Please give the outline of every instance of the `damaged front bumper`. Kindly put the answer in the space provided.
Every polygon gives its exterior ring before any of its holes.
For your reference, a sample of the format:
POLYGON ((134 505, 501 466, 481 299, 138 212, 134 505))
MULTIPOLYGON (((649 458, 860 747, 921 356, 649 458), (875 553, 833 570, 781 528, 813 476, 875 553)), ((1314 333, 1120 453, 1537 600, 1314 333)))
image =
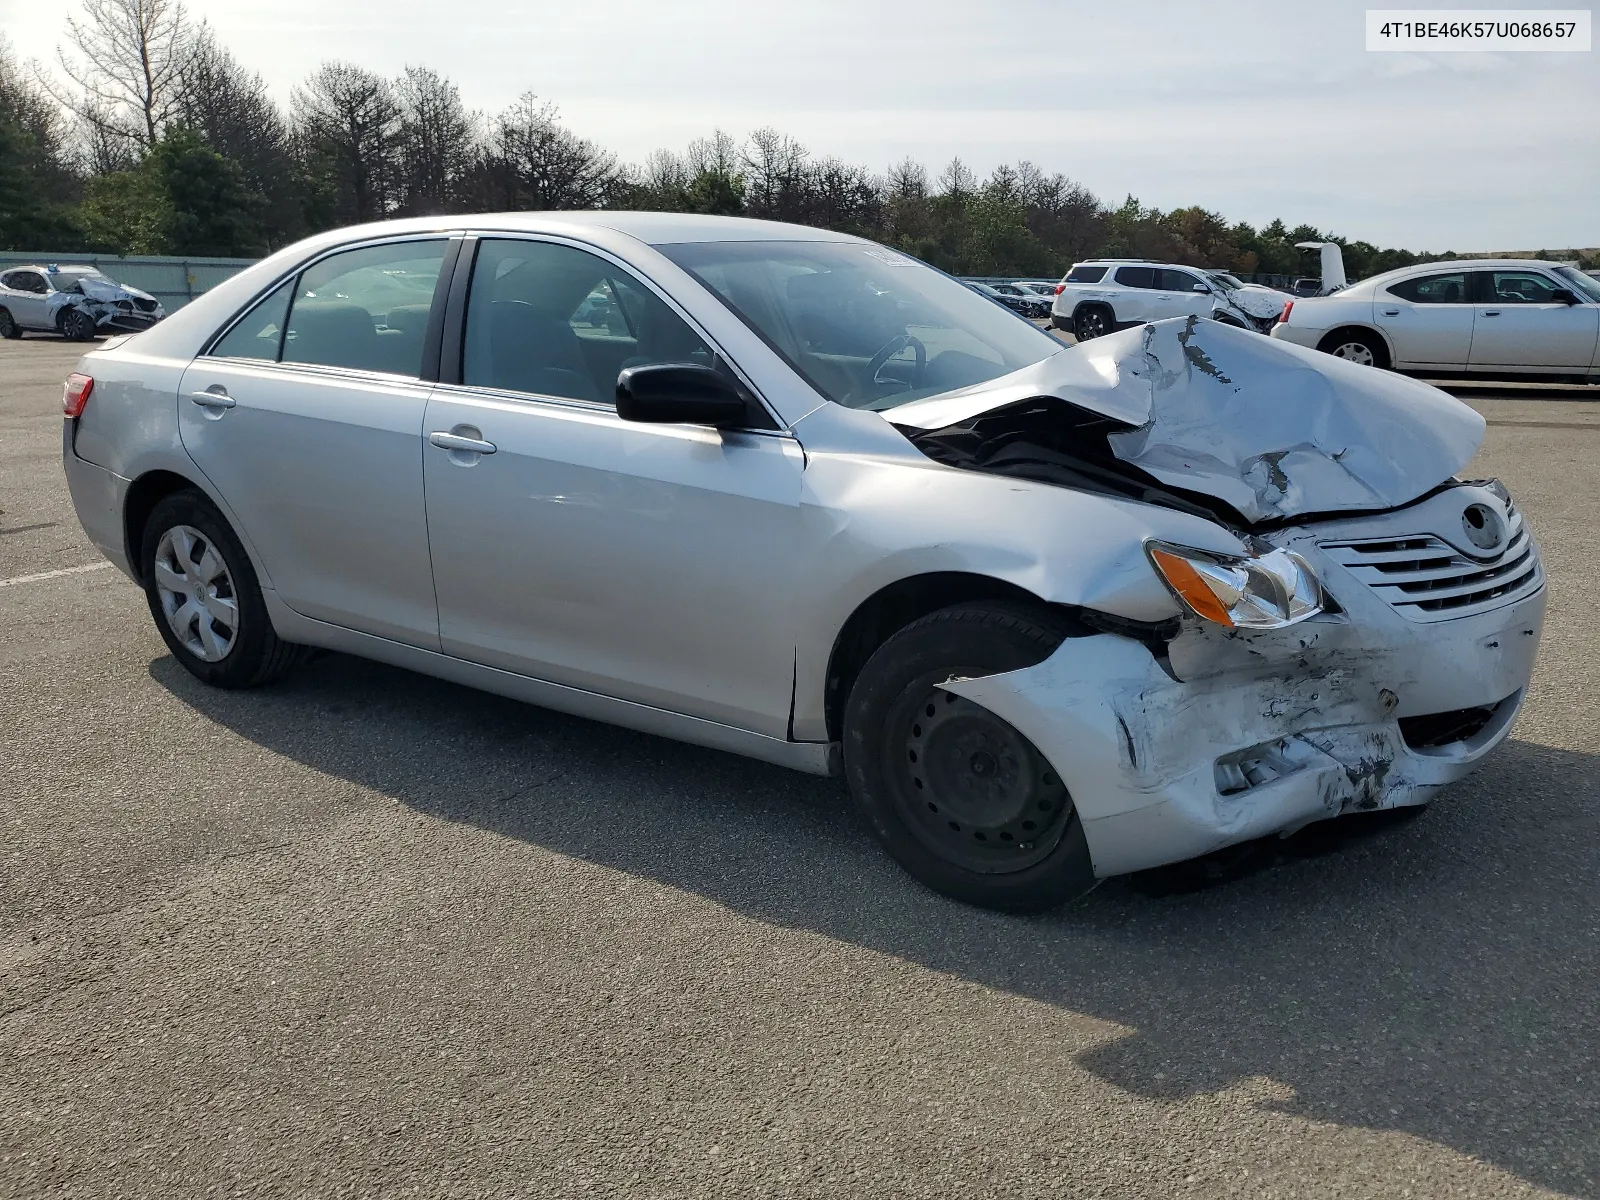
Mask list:
POLYGON ((1458 610, 1425 608, 1368 583, 1344 547, 1413 541, 1436 520, 1461 513, 1460 489, 1396 513, 1282 531, 1267 539, 1310 560, 1341 610, 1280 630, 1244 632, 1194 620, 1168 646, 1162 660, 1142 643, 1110 634, 1067 639, 1050 658, 1035 666, 1001 675, 952 681, 945 687, 999 714, 1032 740, 1066 782, 1080 816, 1096 874, 1103 877, 1170 863, 1344 813, 1422 804, 1441 788, 1465 775, 1507 735, 1526 694, 1542 629, 1546 593, 1531 536, 1511 587, 1503 571, 1479 592, 1447 588, 1464 599, 1458 610))

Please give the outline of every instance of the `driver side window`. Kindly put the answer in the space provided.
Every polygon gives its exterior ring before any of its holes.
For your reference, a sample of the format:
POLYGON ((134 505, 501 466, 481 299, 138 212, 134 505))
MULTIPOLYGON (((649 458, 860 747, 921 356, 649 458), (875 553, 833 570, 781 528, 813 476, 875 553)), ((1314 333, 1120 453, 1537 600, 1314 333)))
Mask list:
POLYGON ((629 273, 594 254, 563 244, 527 240, 487 239, 479 245, 468 295, 463 352, 462 382, 467 385, 608 404, 614 403, 617 375, 626 367, 660 363, 716 364, 712 350, 666 303, 629 273))

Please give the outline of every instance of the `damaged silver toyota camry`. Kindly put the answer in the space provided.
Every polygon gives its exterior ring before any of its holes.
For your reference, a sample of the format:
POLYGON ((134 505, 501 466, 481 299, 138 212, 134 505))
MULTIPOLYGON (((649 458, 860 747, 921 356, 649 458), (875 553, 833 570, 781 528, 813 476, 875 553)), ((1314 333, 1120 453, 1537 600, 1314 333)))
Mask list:
POLYGON ((324 646, 601 720, 845 778, 887 851, 928 886, 978 904, 1025 910, 1057 903, 1104 878, 1357 811, 1424 804, 1503 741, 1524 699, 1541 631, 1546 586, 1532 535, 1501 485, 1458 479, 1484 435, 1479 415, 1434 388, 1198 318, 1164 321, 1070 348, 935 270, 868 241, 793 226, 676 214, 562 213, 425 219, 344 230, 299 243, 233 278, 151 330, 86 355, 66 386, 63 461, 83 528, 140 586, 173 657, 207 684, 240 688, 272 679, 324 646))

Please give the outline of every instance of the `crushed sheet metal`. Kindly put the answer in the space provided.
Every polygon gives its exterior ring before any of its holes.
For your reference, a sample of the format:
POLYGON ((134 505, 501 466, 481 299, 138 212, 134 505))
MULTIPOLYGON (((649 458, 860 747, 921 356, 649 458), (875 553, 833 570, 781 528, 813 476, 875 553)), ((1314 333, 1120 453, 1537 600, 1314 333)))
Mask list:
POLYGON ((1191 315, 1092 340, 997 381, 896 408, 894 424, 934 430, 1028 399, 1050 395, 1133 427, 1108 437, 1115 455, 1164 483, 1221 499, 1253 524, 1313 513, 1380 510, 1408 504, 1447 480, 1470 460, 1484 437, 1485 421, 1476 411, 1431 386, 1191 315))

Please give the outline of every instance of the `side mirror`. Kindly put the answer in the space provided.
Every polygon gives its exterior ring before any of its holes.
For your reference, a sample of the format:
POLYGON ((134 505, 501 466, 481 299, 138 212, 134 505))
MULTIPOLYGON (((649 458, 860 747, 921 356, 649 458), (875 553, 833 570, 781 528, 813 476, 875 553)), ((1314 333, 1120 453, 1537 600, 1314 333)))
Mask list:
POLYGON ((1551 301, 1563 303, 1570 306, 1581 303, 1579 296, 1573 291, 1569 289, 1556 289, 1551 294, 1551 301))
POLYGON ((1209 293, 1212 291, 1211 287, 1204 283, 1200 282, 1193 283, 1192 291, 1202 293, 1209 293))
POLYGON ((616 411, 625 420, 646 423, 693 424, 717 427, 735 427, 749 424, 749 410, 744 396, 726 379, 710 367, 691 363, 665 363, 628 367, 619 373, 616 388, 616 411))

